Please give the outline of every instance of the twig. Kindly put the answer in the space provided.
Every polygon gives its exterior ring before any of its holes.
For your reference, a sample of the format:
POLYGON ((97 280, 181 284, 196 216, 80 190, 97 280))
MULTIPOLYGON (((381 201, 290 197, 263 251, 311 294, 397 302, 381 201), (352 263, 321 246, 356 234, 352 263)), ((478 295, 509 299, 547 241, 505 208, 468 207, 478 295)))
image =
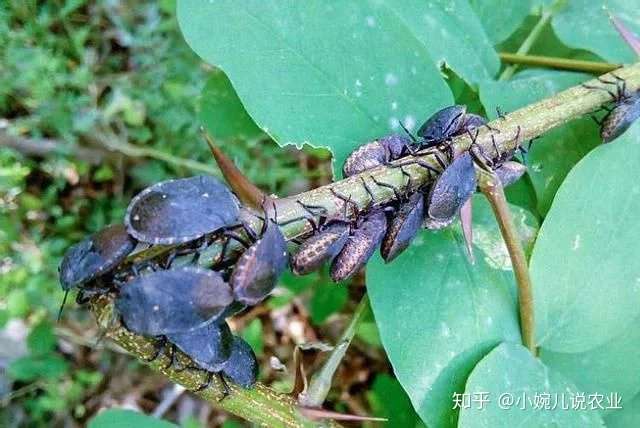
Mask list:
POLYGON ((357 331, 357 327, 369 308, 367 295, 365 294, 357 306, 350 323, 343 333, 338 343, 331 352, 321 368, 312 377, 305 393, 300 393, 299 402, 302 406, 311 407, 321 407, 327 396, 331 387, 333 378, 338 367, 344 357, 351 342, 357 331))
POLYGON ((518 290, 518 297, 520 326, 523 343, 535 357, 537 354, 534 330, 535 326, 534 317, 534 306, 531 280, 529 274, 528 265, 521 241, 511 215, 502 184, 496 174, 481 170, 479 186, 482 192, 488 200, 496 217, 499 227, 510 257, 518 290))
POLYGON ((578 60, 554 57, 531 55, 526 55, 502 52, 499 55, 503 62, 514 64, 527 65, 566 70, 587 72, 598 75, 612 71, 622 66, 619 64, 615 64, 602 62, 578 60))
MULTIPOLYGON (((27 156, 45 157, 57 153, 66 153, 62 142, 55 140, 42 138, 42 139, 18 137, 11 135, 4 131, 0 131, 0 145, 11 148, 27 156)), ((92 164, 97 164, 101 162, 105 155, 104 151, 95 150, 79 147, 73 149, 73 153, 74 157, 92 164)))
MULTIPOLYGON (((552 7, 543 11, 541 17, 519 48, 516 53, 522 55, 527 54, 540 35, 545 25, 548 23, 552 16, 552 7)), ((518 64, 512 64, 506 68, 500 76, 498 80, 507 80, 513 76, 518 67, 518 64)))
MULTIPOLYGON (((489 157, 496 158, 516 149, 522 141, 530 140, 562 124, 592 112, 612 99, 606 91, 576 86, 509 114, 490 123, 490 128, 483 129, 475 139, 476 147, 489 157), (494 147, 494 141, 499 152, 494 147)), ((232 394, 222 402, 216 403, 223 391, 222 386, 215 379, 210 387, 198 393, 201 397, 239 416, 254 422, 271 426, 301 427, 310 424, 298 414, 293 400, 289 397, 277 394, 261 384, 247 390, 230 384, 232 394)), ((283 224, 305 215, 297 201, 312 205, 321 205, 325 207, 327 216, 343 214, 343 206, 333 196, 331 189, 351 197, 351 201, 362 209, 369 205, 370 198, 360 182, 361 177, 357 175, 292 197, 277 200, 279 221, 283 224)), ((412 179, 406 180, 399 168, 384 166, 368 171, 361 178, 372 176, 397 187, 401 192, 410 192, 434 179, 426 169, 415 163, 402 168, 412 179), (407 189, 407 182, 412 182, 412 189, 407 189)), ((108 336, 134 356, 142 360, 147 359, 154 354, 154 339, 135 335, 118 324, 109 329, 108 336)), ((165 369, 167 357, 161 357, 151 364, 152 368, 163 373, 173 381, 191 390, 196 389, 207 376, 201 371, 189 369, 177 371, 173 368, 165 369)), ((632 91, 640 90, 640 63, 616 70, 616 75, 626 80, 627 90, 632 91)), ((109 296, 103 296, 92 302, 92 309, 104 327, 105 321, 112 318, 113 302, 109 296)), ((283 226, 282 230, 288 239, 293 239, 311 231, 311 225, 303 219, 283 226)), ((155 246, 129 257, 127 263, 150 259, 167 253, 172 247, 155 246)), ((201 252, 200 263, 206 265, 217 259, 222 247, 222 239, 214 239, 209 247, 201 252)), ((400 164, 415 160, 438 167, 433 150, 426 149, 414 158, 410 157, 402 159, 394 164, 400 164)), ((373 203, 382 204, 390 202, 394 197, 393 192, 388 189, 373 187, 373 203)), ((454 138, 451 144, 453 152, 461 153, 469 149, 472 142, 468 135, 454 138)), ((178 362, 182 368, 193 364, 187 357, 178 352, 178 362)), ((250 218, 247 226, 259 228, 261 221, 257 218, 250 218)), ((604 87, 602 83, 594 79, 588 85, 604 87)), ((182 261, 186 263, 192 259, 190 255, 182 261)))

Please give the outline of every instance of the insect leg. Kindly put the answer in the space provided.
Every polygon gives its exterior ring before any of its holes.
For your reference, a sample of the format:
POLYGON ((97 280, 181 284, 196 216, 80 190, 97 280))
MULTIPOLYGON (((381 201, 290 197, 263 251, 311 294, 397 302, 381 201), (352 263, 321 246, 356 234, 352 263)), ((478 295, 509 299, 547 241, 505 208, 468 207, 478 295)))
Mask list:
POLYGON ((167 340, 165 336, 159 336, 155 342, 154 343, 154 352, 152 356, 148 358, 144 358, 143 361, 150 363, 157 359, 161 353, 164 349, 167 343, 167 340))
POLYGON ((218 378, 221 383, 223 391, 222 392, 222 396, 216 401, 221 402, 230 395, 231 392, 229 387, 224 377, 221 373, 217 373, 218 378))
POLYGON ((175 361, 175 357, 176 349, 174 344, 170 344, 168 348, 168 359, 169 359, 167 363, 163 368, 164 370, 168 370, 174 363, 175 361))
POLYGON ((210 385, 213 379, 214 373, 209 371, 204 371, 208 374, 207 375, 205 382, 198 386, 194 391, 195 392, 199 392, 204 390, 207 389, 210 385))
POLYGON ((404 125, 401 121, 398 121, 399 124, 405 133, 407 134, 414 144, 418 144, 418 142, 416 138, 404 125))
POLYGON ((334 197, 344 202, 345 206, 345 218, 346 216, 346 211, 348 204, 352 204, 353 206, 354 213, 358 213, 359 209, 358 205, 353 201, 351 195, 348 196, 350 197, 346 197, 336 191, 331 187, 330 186, 330 191, 334 197))
POLYGON ((504 111, 498 106, 496 106, 496 113, 500 119, 505 120, 506 120, 506 116, 504 111))
POLYGON ((373 176, 369 176, 369 177, 377 186, 388 188, 392 190, 394 194, 395 199, 400 200, 402 196, 398 191, 398 189, 394 186, 390 184, 382 182, 378 180, 373 176))
POLYGON ((363 177, 359 177, 365 190, 369 196, 370 197, 370 201, 366 208, 365 207, 365 211, 372 205, 373 205, 375 201, 375 197, 371 189, 363 177))

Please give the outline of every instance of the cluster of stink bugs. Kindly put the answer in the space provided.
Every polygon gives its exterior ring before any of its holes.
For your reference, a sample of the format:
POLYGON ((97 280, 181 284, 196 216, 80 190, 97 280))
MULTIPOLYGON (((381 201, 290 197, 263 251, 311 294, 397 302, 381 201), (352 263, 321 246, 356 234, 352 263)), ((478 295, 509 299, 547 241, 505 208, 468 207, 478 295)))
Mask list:
MULTIPOLYGON (((477 188, 476 167, 490 169, 506 187, 520 178, 527 169, 523 164, 512 160, 515 151, 501 154, 494 142, 495 153, 489 160, 474 143, 481 126, 494 131, 483 117, 468 113, 465 106, 455 105, 436 112, 418 130, 415 136, 403 128, 406 133, 389 135, 364 144, 350 154, 343 166, 343 176, 349 177, 382 165, 400 169, 407 182, 403 192, 372 177, 369 184, 362 177, 362 185, 371 197, 371 205, 361 209, 349 197, 331 189, 337 203, 344 207, 344 214, 328 216, 324 207, 302 205, 311 216, 287 221, 309 220, 314 228, 291 255, 277 219, 277 205, 264 198, 261 214, 243 206, 232 192, 215 177, 203 176, 160 182, 144 190, 132 199, 122 225, 109 226, 69 248, 60 266, 60 281, 64 291, 78 289, 77 302, 87 304, 93 297, 109 294, 115 299, 115 313, 122 325, 134 333, 156 339, 156 352, 151 361, 164 352, 169 358, 169 365, 178 363, 174 356, 177 348, 189 357, 196 367, 209 373, 201 389, 206 388, 216 374, 225 386, 224 376, 242 387, 252 387, 258 375, 258 363, 250 345, 232 333, 226 322, 227 318, 267 298, 288 266, 296 275, 304 275, 329 263, 332 281, 343 281, 362 269, 378 247, 385 262, 390 262, 406 249, 422 228, 436 230, 448 226, 460 214, 463 232, 470 229, 471 197, 477 188), (414 163, 435 175, 429 184, 416 188, 410 184, 411 176, 402 168, 414 163), (375 205, 370 183, 393 190, 395 196, 391 202, 375 205), (215 241, 223 244, 212 266, 199 263, 202 252, 215 241), (473 143, 467 151, 455 154, 450 143, 452 137, 468 134, 473 143), (137 261, 136 252, 156 246, 165 247, 151 260, 137 261), (438 166, 423 162, 415 153, 434 153, 438 166), (260 219, 262 227, 254 231, 246 216, 260 219), (235 255, 226 254, 231 240, 237 242, 235 255), (346 215, 351 206, 353 215, 346 215)), ((616 92, 600 87, 611 94, 614 103, 600 122, 602 139, 607 143, 623 132, 640 116, 640 92, 628 94, 623 80, 616 76, 616 81, 600 80, 604 84, 617 86, 616 92)), ((464 232, 470 250, 471 236, 464 232)), ((514 139, 517 143, 521 132, 519 127, 514 139)))

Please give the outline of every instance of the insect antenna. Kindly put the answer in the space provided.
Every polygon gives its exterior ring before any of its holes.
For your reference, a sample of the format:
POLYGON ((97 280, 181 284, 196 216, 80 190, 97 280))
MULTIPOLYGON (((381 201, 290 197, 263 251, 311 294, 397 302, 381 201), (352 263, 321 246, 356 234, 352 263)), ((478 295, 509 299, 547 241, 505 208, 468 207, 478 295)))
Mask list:
POLYGON ((60 322, 65 304, 69 293, 69 290, 66 290, 61 304, 59 309, 57 318, 57 322, 60 322))

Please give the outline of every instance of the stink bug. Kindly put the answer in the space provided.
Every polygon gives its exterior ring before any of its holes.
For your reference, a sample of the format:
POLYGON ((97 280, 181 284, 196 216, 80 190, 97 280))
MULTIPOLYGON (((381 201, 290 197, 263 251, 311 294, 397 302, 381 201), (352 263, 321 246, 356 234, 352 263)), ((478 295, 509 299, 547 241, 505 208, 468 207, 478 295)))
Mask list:
POLYGON ((60 280, 63 290, 68 291, 73 288, 81 286, 101 275, 111 271, 131 253, 135 247, 136 242, 127 232, 123 225, 111 225, 94 234, 69 248, 66 252, 59 268, 60 280))
POLYGON ((348 177, 378 166, 386 164, 393 160, 397 159, 410 150, 408 145, 412 142, 408 138, 394 134, 373 141, 365 144, 359 147, 348 156, 343 165, 343 176, 348 177))
POLYGON ((219 319, 233 300, 232 290, 218 272, 192 267, 184 267, 175 269, 149 273, 137 277, 122 286, 115 302, 115 306, 127 328, 135 333, 150 336, 156 336, 189 331, 219 319))
POLYGON ((350 226, 349 222, 338 220, 332 220, 322 227, 320 231, 303 242, 296 253, 292 258, 291 265, 293 273, 297 275, 304 275, 318 269, 324 262, 332 260, 343 248, 349 236, 350 230, 350 226))
POLYGON ((195 176, 189 178, 163 181, 147 188, 134 197, 128 207, 125 218, 125 223, 130 234, 141 242, 156 244, 171 245, 195 240, 209 233, 237 223, 240 204, 227 187, 214 177, 206 176, 195 176))
POLYGON ((418 232, 420 228, 424 214, 424 197, 422 192, 416 192, 406 201, 401 204, 398 211, 394 214, 382 243, 380 251, 383 258, 387 263, 391 261, 407 248, 418 232))
POLYGON ((454 218, 462 206, 471 196, 475 190, 477 182, 473 159, 468 151, 453 160, 433 185, 429 194, 427 212, 429 217, 439 223, 445 223, 454 218))
POLYGON ((363 267, 381 242, 387 230, 387 223, 385 214, 383 210, 375 210, 368 214, 364 218, 353 231, 339 254, 333 260, 330 271, 330 276, 335 283, 349 278, 363 267))
POLYGON ((265 229, 261 237, 240 256, 231 275, 230 282, 236 300, 247 305, 254 305, 265 299, 275 286, 279 277, 287 266, 287 246, 286 241, 279 227, 270 220, 265 218, 265 229))
POLYGON ((171 333, 166 335, 167 339, 172 342, 175 346, 192 359, 199 367, 209 371, 218 372, 222 370, 225 364, 231 355, 234 338, 227 324, 224 321, 220 323, 210 323, 194 330, 180 333, 171 333))
POLYGON ((633 95, 625 98, 618 102, 602 121, 600 134, 603 142, 607 143, 612 141, 621 135, 630 127, 632 123, 640 117, 640 91, 633 95))
POLYGON ((423 148, 432 147, 457 134, 461 129, 465 119, 466 110, 466 106, 462 105, 454 105, 442 109, 432 115, 418 130, 417 134, 420 139, 419 145, 423 148))
POLYGON ((495 173, 499 178, 503 186, 506 187, 516 182, 526 171, 526 166, 518 162, 511 161, 507 161, 495 169, 495 173))
POLYGON ((249 388, 255 384, 257 377, 259 368, 255 354, 249 344, 239 337, 235 336, 231 348, 231 355, 222 368, 222 373, 234 382, 245 388, 249 388))

